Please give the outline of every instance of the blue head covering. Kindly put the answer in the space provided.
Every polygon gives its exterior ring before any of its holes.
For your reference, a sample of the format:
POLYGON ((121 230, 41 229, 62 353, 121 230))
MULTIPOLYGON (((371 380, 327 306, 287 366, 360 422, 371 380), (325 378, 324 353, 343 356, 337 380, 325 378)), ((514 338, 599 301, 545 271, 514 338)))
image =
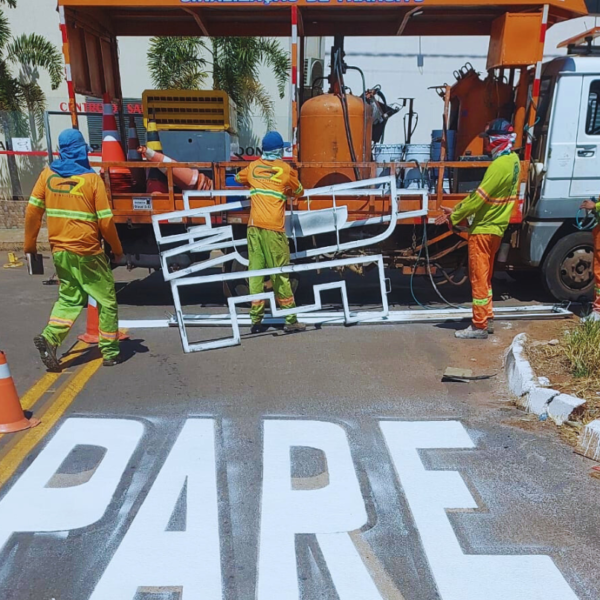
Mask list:
POLYGON ((284 149, 289 147, 290 143, 285 143, 281 135, 275 131, 270 131, 263 137, 262 148, 263 151, 262 158, 266 160, 274 160, 283 158, 284 149))
POLYGON ((58 138, 59 146, 59 152, 60 158, 52 162, 50 166, 51 170, 63 177, 70 177, 76 175, 81 175, 94 172, 89 163, 88 154, 89 148, 80 131, 76 129, 69 129, 62 131, 58 138))

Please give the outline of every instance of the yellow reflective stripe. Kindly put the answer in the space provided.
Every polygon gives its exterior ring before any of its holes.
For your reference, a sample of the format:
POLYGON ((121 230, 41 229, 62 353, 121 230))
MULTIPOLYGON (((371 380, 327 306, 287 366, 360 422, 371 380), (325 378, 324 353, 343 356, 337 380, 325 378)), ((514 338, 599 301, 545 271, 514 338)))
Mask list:
POLYGON ((483 299, 479 299, 473 298, 472 301, 473 305, 478 306, 483 306, 487 305, 490 301, 490 297, 488 296, 487 298, 483 299))
POLYGON ((493 292, 490 288, 488 295, 489 299, 490 298, 493 296, 493 292))
POLYGON ((257 301, 252 301, 251 304, 253 306, 262 306, 266 303, 265 302, 264 300, 255 300, 257 301))
POLYGON ((72 320, 55 317, 50 317, 49 322, 49 323, 53 323, 61 325, 72 326, 75 322, 72 320))
POLYGON ((44 201, 37 198, 33 196, 30 196, 29 200, 29 204, 33 205, 39 208, 44 209, 45 205, 44 201))
POLYGON ((294 296, 287 298, 277 298, 277 302, 282 306, 289 306, 293 304, 294 304, 294 296))
POLYGON ((285 194, 271 190, 262 189, 258 188, 255 188, 250 191, 251 196, 259 194, 271 196, 279 199, 284 201, 288 200, 285 194))
POLYGON ((47 213, 48 217, 62 218, 67 219, 95 222, 99 219, 96 214, 78 211, 66 210, 61 209, 47 208, 47 213))
POLYGON ((109 218, 113 216, 113 212, 109 209, 105 209, 103 210, 97 211, 96 215, 98 219, 109 218))
POLYGON ((298 188, 295 190, 294 194, 300 194, 304 189, 301 183, 298 188))
POLYGON ((106 339, 112 340, 116 340, 118 336, 118 330, 117 332, 111 333, 105 332, 99 329, 99 336, 106 339))

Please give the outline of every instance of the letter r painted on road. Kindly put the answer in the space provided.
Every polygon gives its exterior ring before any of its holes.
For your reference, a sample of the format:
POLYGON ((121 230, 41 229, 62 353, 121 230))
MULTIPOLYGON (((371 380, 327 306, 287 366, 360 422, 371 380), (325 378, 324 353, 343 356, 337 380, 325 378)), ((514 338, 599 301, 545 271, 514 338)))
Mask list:
POLYGON ((264 424, 263 486, 257 600, 272 600, 276 598, 294 600, 300 597, 295 542, 296 534, 315 534, 340 600, 377 600, 382 598, 349 535, 367 523, 367 514, 345 432, 339 425, 317 421, 289 420, 266 420, 264 424), (296 447, 314 448, 323 452, 327 463, 328 484, 318 489, 293 489, 291 450, 296 447))
POLYGON ((127 465, 143 434, 144 428, 141 423, 133 420, 69 418, 62 426, 39 455, 0 502, 0 550, 14 532, 47 532, 71 530, 89 526, 101 519, 111 501, 127 465), (67 487, 48 487, 49 482, 75 446, 98 446, 106 451, 90 478, 84 483, 67 487))

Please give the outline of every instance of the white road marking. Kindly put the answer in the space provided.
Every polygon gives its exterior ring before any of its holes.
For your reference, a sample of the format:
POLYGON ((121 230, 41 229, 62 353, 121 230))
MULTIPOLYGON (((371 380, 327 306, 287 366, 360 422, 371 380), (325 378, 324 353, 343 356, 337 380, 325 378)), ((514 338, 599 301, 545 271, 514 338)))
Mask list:
POLYGON ((147 591, 154 587, 181 589, 181 600, 218 600, 222 598, 216 474, 214 419, 190 419, 185 424, 154 484, 93 594, 90 600, 132 600, 138 590, 147 591), (166 531, 169 522, 187 480, 187 487, 185 531, 166 531))
POLYGON ((427 471, 419 456, 418 449, 473 448, 474 444, 461 423, 455 421, 433 422, 409 422, 387 421, 380 424, 398 476, 405 493, 442 600, 557 600, 578 600, 549 556, 536 555, 508 556, 468 555, 464 554, 446 513, 448 509, 477 508, 477 505, 458 472, 452 471, 427 471))
POLYGON ((295 599, 299 597, 299 590, 295 542, 295 534, 308 533, 316 534, 339 596, 340 600, 377 600, 381 597, 347 532, 359 529, 367 522, 367 515, 345 432, 339 425, 318 421, 286 420, 265 420, 264 428, 263 490, 257 600, 271 600, 275 598, 295 599), (293 490, 291 476, 291 451, 292 447, 311 447, 325 452, 330 485, 319 489, 293 490))
POLYGON ((89 526, 101 519, 109 505, 129 460, 142 436, 144 428, 141 423, 132 420, 71 418, 66 421, 31 465, 15 483, 0 503, 0 551, 13 532, 50 532, 76 529, 89 526), (85 484, 69 487, 45 487, 67 456, 78 445, 95 445, 106 449, 106 453, 91 478, 85 484))

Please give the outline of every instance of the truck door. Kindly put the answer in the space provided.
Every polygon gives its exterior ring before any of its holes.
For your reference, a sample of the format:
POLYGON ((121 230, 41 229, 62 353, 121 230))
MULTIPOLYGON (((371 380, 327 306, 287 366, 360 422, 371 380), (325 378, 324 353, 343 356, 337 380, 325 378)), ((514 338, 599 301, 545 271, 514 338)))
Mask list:
POLYGON ((570 196, 575 197, 599 196, 600 192, 600 75, 583 76, 582 97, 579 118, 573 173, 570 189, 570 196))
POLYGON ((548 135, 546 171, 546 175, 544 179, 542 197, 546 199, 564 200, 569 198, 575 158, 582 89, 582 77, 578 75, 561 75, 558 79, 554 95, 554 100, 551 113, 550 128, 548 135))

